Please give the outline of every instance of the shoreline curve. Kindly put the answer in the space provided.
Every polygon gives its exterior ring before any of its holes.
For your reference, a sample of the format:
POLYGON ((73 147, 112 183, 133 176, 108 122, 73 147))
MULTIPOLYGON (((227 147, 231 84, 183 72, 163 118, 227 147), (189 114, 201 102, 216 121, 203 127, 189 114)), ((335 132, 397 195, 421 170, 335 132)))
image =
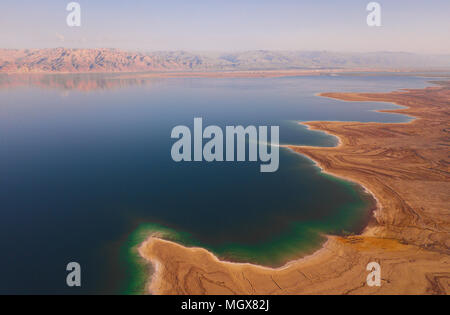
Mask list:
POLYGON ((311 159, 323 172, 359 184, 377 200, 377 208, 373 214, 375 221, 367 226, 360 235, 346 237, 328 236, 325 244, 313 254, 287 263, 278 269, 246 263, 237 263, 222 261, 213 254, 202 248, 185 247, 173 242, 151 237, 140 245, 139 252, 143 258, 158 267, 149 283, 148 292, 155 294, 370 294, 400 293, 411 294, 448 294, 450 274, 450 209, 446 206, 450 189, 450 178, 445 145, 448 141, 447 131, 450 113, 447 109, 450 104, 450 81, 445 81, 436 86, 420 89, 407 89, 386 93, 321 93, 320 96, 347 101, 379 101, 397 104, 403 108, 377 111, 406 114, 415 118, 409 122, 395 123, 371 123, 314 121, 301 123, 311 129, 325 132, 339 138, 339 144, 334 147, 321 147, 285 145, 290 149, 311 159), (373 260, 379 262, 385 275, 382 287, 369 287, 365 285, 366 265, 373 260), (407 161, 405 167, 398 164, 403 160, 407 161), (421 191, 419 199, 413 194, 421 191))

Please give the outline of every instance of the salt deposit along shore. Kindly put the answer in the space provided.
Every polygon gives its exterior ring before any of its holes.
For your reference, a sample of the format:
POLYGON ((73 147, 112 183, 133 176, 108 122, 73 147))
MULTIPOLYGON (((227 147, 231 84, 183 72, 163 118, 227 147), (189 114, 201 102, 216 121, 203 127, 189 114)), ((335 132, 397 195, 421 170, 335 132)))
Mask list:
POLYGON ((361 235, 343 237, 330 235, 322 248, 312 255, 289 263, 279 268, 271 268, 245 263, 235 263, 222 261, 205 249, 187 247, 155 237, 150 237, 140 245, 139 254, 157 267, 149 280, 148 291, 154 294, 448 294, 450 290, 450 164, 449 156, 450 134, 450 82, 446 81, 434 86, 421 89, 396 91, 388 93, 324 93, 320 96, 347 101, 389 102, 404 106, 400 109, 382 111, 407 115, 417 118, 408 123, 376 123, 316 121, 303 123, 312 129, 319 130, 338 136, 341 142, 338 147, 322 147, 288 146, 293 150, 314 160, 324 172, 359 183, 375 196, 378 203, 373 219, 361 235), (370 287, 366 284, 367 264, 374 261, 381 265, 381 287, 370 287))

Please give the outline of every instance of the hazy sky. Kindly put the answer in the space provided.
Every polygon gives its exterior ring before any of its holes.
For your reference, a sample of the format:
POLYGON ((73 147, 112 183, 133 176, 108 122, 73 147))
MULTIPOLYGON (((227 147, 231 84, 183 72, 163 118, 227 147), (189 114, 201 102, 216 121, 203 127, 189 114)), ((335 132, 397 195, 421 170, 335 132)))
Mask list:
POLYGON ((81 6, 81 27, 69 27, 66 23, 68 0, 0 0, 0 48, 27 48, 72 47, 84 48, 111 47, 133 50, 251 50, 255 49, 288 50, 378 51, 406 51, 424 53, 450 53, 450 0, 380 0, 382 11, 382 27, 369 27, 366 23, 366 5, 371 1, 351 0, 269 0, 130 0, 124 1, 102 0, 78 0, 81 6))

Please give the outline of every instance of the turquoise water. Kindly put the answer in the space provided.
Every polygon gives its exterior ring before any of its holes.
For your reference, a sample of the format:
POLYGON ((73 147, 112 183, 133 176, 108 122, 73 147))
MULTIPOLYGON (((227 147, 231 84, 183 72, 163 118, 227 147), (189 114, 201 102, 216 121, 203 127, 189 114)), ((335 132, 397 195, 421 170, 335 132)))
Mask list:
POLYGON ((356 185, 322 174, 312 161, 285 149, 280 150, 280 167, 277 173, 259 173, 259 163, 174 163, 170 155, 172 127, 182 124, 192 126, 194 117, 202 117, 205 125, 280 125, 280 143, 328 146, 336 145, 336 138, 322 133, 308 130, 296 122, 312 120, 347 120, 393 122, 408 121, 408 116, 373 112, 375 108, 395 108, 394 104, 348 103, 315 96, 320 91, 388 91, 399 88, 418 88, 427 85, 424 79, 412 77, 349 77, 331 76, 265 79, 190 79, 124 80, 96 75, 38 77, 0 77, 0 251, 5 254, 0 262, 0 293, 106 293, 141 292, 146 267, 135 255, 135 247, 150 231, 163 231, 167 237, 188 245, 204 246, 225 259, 278 266, 289 260, 312 252, 320 246, 324 233, 346 234, 359 232, 367 222, 374 201, 356 185), (82 265, 82 287, 76 289, 65 286, 65 265, 72 260, 82 265))

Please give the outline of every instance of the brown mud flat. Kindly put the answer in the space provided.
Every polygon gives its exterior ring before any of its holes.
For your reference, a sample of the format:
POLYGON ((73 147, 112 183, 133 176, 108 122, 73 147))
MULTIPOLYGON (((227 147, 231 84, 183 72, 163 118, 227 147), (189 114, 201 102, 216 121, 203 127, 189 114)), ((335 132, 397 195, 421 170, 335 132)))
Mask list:
POLYGON ((156 267, 148 286, 148 292, 156 294, 450 294, 450 82, 446 81, 436 86, 423 89, 397 91, 389 93, 324 93, 320 95, 346 101, 371 101, 390 102, 406 107, 385 112, 406 114, 417 118, 409 123, 312 122, 304 123, 312 129, 324 131, 340 137, 340 146, 330 148, 298 146, 288 146, 293 150, 312 159, 326 172, 361 184, 374 195, 378 202, 373 220, 361 235, 344 237, 330 236, 324 246, 313 255, 291 262, 280 268, 275 269, 249 264, 244 264, 221 261, 211 253, 202 248, 189 248, 153 236, 140 245, 139 253, 156 267), (382 283, 380 287, 370 287, 366 284, 367 264, 373 261, 380 263, 382 283))

